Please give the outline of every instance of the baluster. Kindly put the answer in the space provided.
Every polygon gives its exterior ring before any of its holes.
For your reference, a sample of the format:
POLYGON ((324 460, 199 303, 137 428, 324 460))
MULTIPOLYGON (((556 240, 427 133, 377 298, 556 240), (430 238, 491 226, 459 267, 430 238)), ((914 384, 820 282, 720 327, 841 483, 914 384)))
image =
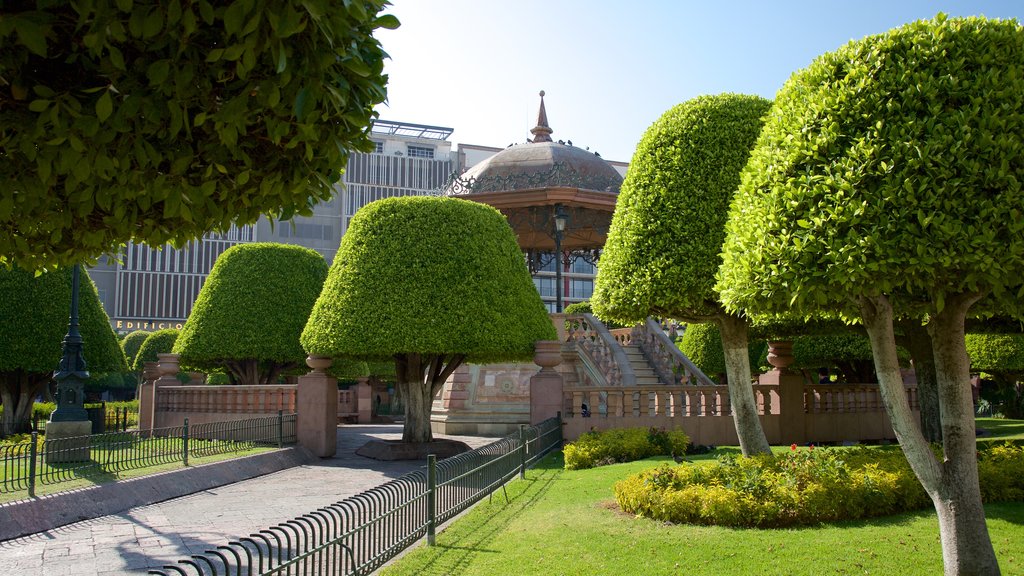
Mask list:
POLYGON ((623 400, 623 395, 621 389, 612 389, 607 392, 608 417, 622 417, 623 413, 622 414, 623 406, 622 404, 623 400))

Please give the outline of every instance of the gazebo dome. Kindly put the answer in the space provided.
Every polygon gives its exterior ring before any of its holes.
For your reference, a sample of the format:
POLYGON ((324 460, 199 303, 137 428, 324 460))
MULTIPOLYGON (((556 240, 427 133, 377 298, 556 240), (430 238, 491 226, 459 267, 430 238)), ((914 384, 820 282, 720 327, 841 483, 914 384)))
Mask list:
POLYGON ((526 143, 511 146, 467 170, 450 185, 450 193, 469 194, 523 190, 551 187, 564 187, 613 193, 618 194, 623 179, 616 169, 598 155, 566 143, 552 141, 550 137, 552 131, 548 124, 543 100, 544 92, 540 91, 541 101, 537 126, 531 130, 535 138, 526 143))

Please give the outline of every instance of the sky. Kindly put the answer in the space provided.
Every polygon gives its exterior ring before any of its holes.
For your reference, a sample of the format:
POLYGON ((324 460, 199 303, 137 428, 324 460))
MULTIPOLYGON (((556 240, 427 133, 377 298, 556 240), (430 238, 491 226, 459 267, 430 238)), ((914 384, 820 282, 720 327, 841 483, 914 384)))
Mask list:
POLYGON ((397 30, 380 30, 377 36, 390 56, 384 67, 389 76, 388 101, 376 108, 382 119, 454 128, 451 142, 500 147, 527 139, 536 123, 540 89, 546 91, 545 102, 553 140, 569 140, 608 159, 628 162, 644 131, 670 107, 700 95, 726 92, 749 93, 771 98, 792 73, 809 65, 816 56, 835 49, 848 42, 943 12, 953 16, 979 15, 1024 20, 1024 1, 823 0, 809 1, 772 0, 734 1, 649 0, 635 3, 618 0, 396 0, 385 10, 403 22, 397 30))

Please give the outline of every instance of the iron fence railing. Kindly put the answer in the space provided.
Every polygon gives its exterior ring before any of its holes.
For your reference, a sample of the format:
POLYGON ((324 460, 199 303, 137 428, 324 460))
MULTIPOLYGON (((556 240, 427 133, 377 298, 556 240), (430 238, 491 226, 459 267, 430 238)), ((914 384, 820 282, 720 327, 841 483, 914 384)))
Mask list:
POLYGON ((296 414, 279 415, 224 422, 190 425, 187 418, 182 426, 139 431, 134 430, 65 438, 43 438, 33 431, 29 441, 0 446, 0 493, 27 490, 29 496, 34 497, 37 484, 54 484, 80 478, 98 480, 123 471, 179 462, 187 466, 190 458, 237 452, 260 446, 281 446, 294 443, 296 438, 296 414))
MULTIPOLYGON (((125 431, 138 425, 138 407, 131 408, 127 406, 107 406, 104 401, 96 405, 86 404, 86 411, 93 426, 92 434, 97 434, 109 432, 125 431)), ((48 418, 48 414, 34 413, 31 419, 30 430, 38 432, 45 433, 48 418)))
POLYGON ((429 545, 433 545, 436 527, 496 490, 516 475, 523 477, 527 468, 562 444, 562 426, 559 416, 530 427, 522 426, 518 432, 484 447, 438 462, 430 455, 425 470, 416 471, 341 501, 182 560, 177 564, 149 570, 149 574, 189 576, 245 575, 250 576, 290 575, 368 575, 425 535, 429 545))

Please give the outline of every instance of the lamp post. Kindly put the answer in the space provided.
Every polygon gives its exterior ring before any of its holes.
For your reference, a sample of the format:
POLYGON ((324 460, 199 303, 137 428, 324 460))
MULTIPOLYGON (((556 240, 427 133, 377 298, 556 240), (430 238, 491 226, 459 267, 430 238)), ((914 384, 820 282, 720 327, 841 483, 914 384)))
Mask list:
POLYGON ((78 326, 79 276, 81 267, 77 264, 73 267, 72 278, 71 305, 69 321, 69 329, 63 341, 63 355, 58 368, 53 375, 57 383, 56 408, 50 418, 50 422, 65 422, 88 421, 88 416, 83 406, 84 398, 84 384, 90 378, 83 355, 83 342, 78 326))
POLYGON ((565 213, 561 204, 556 204, 554 217, 555 229, 554 237, 555 251, 556 275, 556 313, 560 313, 563 311, 562 302, 562 295, 563 289, 562 282, 562 254, 561 241, 569 216, 565 213))

